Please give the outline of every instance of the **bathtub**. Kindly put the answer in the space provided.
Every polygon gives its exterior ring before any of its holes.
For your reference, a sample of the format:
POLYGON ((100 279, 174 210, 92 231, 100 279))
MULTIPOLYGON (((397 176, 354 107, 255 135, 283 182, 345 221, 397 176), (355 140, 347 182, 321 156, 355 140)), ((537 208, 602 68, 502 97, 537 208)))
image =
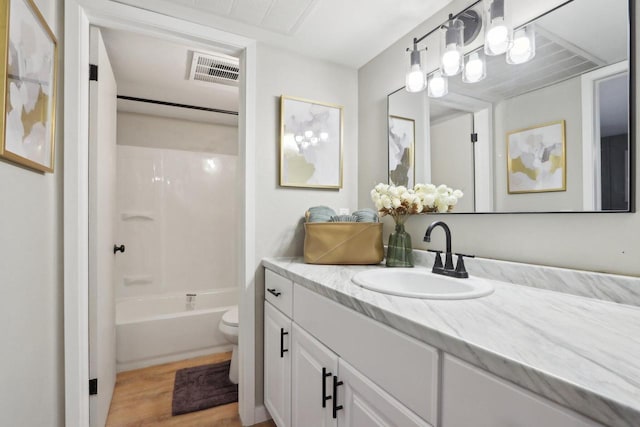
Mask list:
POLYGON ((186 294, 178 294, 121 299, 116 301, 116 370, 120 372, 219 352, 230 351, 231 347, 218 328, 218 324, 225 311, 238 302, 238 288, 227 288, 208 291, 193 292, 197 295, 194 302, 189 305, 186 294))

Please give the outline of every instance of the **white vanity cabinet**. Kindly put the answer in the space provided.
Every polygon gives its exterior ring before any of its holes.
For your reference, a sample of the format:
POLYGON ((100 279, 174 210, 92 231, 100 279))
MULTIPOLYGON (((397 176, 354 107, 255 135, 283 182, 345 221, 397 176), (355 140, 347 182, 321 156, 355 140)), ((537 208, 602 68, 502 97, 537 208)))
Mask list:
POLYGON ((340 358, 327 347, 294 323, 292 339, 292 426, 321 427, 429 427, 430 425, 413 413, 344 360, 340 358))
POLYGON ((274 307, 271 303, 266 302, 264 309, 264 402, 275 423, 280 427, 291 427, 291 353, 290 348, 291 320, 274 307))
POLYGON ((280 298, 288 288, 286 279, 266 269, 265 278, 264 385, 265 405, 278 427, 432 427, 417 412, 436 418, 435 394, 437 387, 437 351, 366 317, 344 307, 298 285, 292 285, 292 317, 285 316, 288 305, 280 298), (403 359, 398 361, 397 354, 403 354, 403 359), (418 411, 413 410, 406 405, 413 405, 418 411), (273 302, 281 304, 277 309, 273 302))
POLYGON ((602 427, 602 425, 513 384, 449 355, 445 355, 443 363, 442 412, 442 427, 465 427, 470 426, 485 427, 506 426, 529 427, 602 427))

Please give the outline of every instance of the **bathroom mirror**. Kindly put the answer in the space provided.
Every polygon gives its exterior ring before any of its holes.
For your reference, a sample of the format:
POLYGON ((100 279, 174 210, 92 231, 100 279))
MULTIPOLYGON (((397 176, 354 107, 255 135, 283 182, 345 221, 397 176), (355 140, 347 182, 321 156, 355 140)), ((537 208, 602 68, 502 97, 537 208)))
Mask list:
MULTIPOLYGON (((465 193, 453 212, 460 213, 523 212, 628 212, 633 208, 632 189, 633 144, 629 92, 631 86, 629 60, 631 23, 628 0, 611 0, 604 3, 600 0, 573 0, 565 3, 530 21, 513 22, 515 30, 525 25, 535 31, 535 56, 528 62, 515 65, 506 63, 505 55, 486 56, 486 79, 476 83, 464 83, 460 75, 448 77, 448 93, 440 98, 429 97, 426 90, 412 94, 401 88, 388 95, 389 134, 390 154, 398 138, 393 122, 399 117, 413 121, 413 163, 416 182, 430 182, 460 189, 465 193)), ((436 32, 425 40, 428 51, 439 51, 440 35, 436 32)), ((474 45, 465 46, 464 54, 471 52, 483 43, 484 28, 474 45)), ((435 70, 438 59, 427 61, 427 71, 435 70)), ((390 155, 390 172, 397 161, 390 155)))

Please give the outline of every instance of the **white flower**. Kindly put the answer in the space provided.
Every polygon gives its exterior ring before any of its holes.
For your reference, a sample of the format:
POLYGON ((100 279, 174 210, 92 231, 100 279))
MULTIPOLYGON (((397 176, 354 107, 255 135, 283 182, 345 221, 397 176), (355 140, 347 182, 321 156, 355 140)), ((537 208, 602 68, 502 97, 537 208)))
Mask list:
POLYGON ((433 208, 434 206, 435 200, 436 200, 434 195, 432 194, 426 194, 424 198, 424 203, 422 203, 428 207, 433 208))
POLYGON ((384 208, 386 209, 390 209, 392 206, 391 200, 389 196, 387 195, 383 195, 381 198, 381 202, 384 208))
POLYGON ((453 189, 443 184, 438 186, 431 184, 417 184, 412 188, 407 188, 404 186, 395 186, 382 183, 378 183, 370 193, 373 202, 382 215, 402 215, 414 213, 430 212, 435 210, 442 213, 449 211, 451 207, 455 206, 463 195, 462 191, 453 189))

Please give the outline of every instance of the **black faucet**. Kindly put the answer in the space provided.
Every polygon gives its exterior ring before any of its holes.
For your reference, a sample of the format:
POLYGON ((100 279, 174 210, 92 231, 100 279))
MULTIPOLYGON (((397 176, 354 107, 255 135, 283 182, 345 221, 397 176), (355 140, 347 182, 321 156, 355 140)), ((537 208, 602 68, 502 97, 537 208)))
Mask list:
POLYGON ((455 270, 453 266, 451 243, 451 232, 447 224, 442 221, 436 221, 431 223, 427 229, 423 240, 426 242, 431 242, 431 234, 434 229, 439 226, 443 228, 446 236, 446 246, 445 263, 443 267, 441 257, 442 251, 432 250, 428 250, 436 253, 435 261, 432 270, 433 274, 439 274, 459 278, 467 278, 469 277, 464 265, 463 257, 468 257, 472 258, 474 256, 457 253, 457 262, 455 270))

